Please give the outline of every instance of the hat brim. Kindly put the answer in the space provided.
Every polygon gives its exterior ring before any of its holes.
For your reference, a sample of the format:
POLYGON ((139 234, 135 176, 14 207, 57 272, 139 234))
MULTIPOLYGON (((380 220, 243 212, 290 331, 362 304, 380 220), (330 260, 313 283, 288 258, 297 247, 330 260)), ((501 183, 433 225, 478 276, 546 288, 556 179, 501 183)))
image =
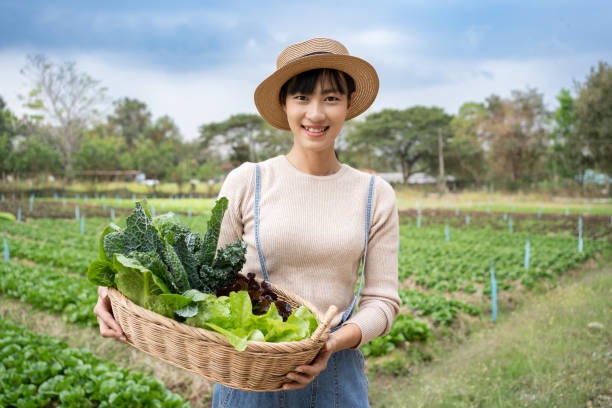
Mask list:
POLYGON ((332 54, 319 54, 299 58, 285 65, 266 78, 256 89, 254 95, 255 104, 261 116, 272 126, 284 130, 290 130, 287 118, 279 99, 280 90, 285 83, 297 74, 314 69, 325 68, 336 69, 344 72, 352 77, 355 83, 356 90, 348 110, 346 120, 351 119, 362 113, 370 107, 377 95, 379 87, 379 78, 373 66, 366 61, 355 56, 332 54))

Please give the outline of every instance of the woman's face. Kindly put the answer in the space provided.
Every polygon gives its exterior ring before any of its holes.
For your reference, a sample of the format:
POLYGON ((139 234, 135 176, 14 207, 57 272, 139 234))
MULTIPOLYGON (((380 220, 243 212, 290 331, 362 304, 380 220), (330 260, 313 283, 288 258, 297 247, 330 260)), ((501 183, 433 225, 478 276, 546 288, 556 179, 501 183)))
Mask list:
POLYGON ((329 149, 333 151, 336 138, 340 132, 345 121, 348 109, 348 97, 338 91, 327 81, 323 80, 318 82, 311 94, 299 93, 287 95, 284 108, 290 128, 294 136, 294 146, 303 149, 315 151, 324 151, 329 149))

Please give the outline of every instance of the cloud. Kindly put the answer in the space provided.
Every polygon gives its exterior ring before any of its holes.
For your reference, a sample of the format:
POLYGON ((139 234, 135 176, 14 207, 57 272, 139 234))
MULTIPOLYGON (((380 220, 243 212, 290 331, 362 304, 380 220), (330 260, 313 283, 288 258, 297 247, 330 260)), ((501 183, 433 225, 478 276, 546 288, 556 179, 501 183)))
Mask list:
MULTIPOLYGON (((364 30, 346 42, 350 52, 375 64, 381 79, 381 88, 377 100, 369 112, 386 108, 403 109, 415 105, 438 106, 444 108, 448 113, 455 114, 463 103, 470 101, 482 102, 493 93, 508 98, 513 90, 524 90, 528 87, 533 87, 545 95, 545 101, 551 110, 556 106, 555 98, 561 88, 573 89, 574 81, 584 81, 590 70, 600 60, 610 60, 610 53, 569 54, 564 56, 531 58, 480 58, 438 57, 420 54, 418 50, 426 40, 414 35, 377 30, 364 30), (366 39, 376 46, 362 44, 366 39)), ((202 124, 225 120, 235 113, 257 113, 253 101, 253 90, 262 79, 272 72, 276 55, 286 43, 278 45, 268 38, 245 37, 236 49, 234 58, 223 60, 221 65, 212 64, 188 71, 173 71, 151 64, 138 53, 118 52, 46 52, 47 56, 54 62, 75 61, 79 70, 100 81, 113 99, 127 97, 139 99, 147 105, 155 118, 166 114, 173 119, 187 139, 195 139, 202 124)), ((26 55, 41 51, 34 49, 0 50, 0 93, 12 111, 19 115, 24 112, 16 95, 28 93, 29 88, 19 72, 26 62, 26 55)))
MULTIPOLYGON (((139 99, 147 105, 155 118, 165 115, 170 116, 180 128, 182 134, 189 140, 197 137, 199 125, 224 120, 233 114, 247 112, 255 113, 252 92, 258 80, 252 75, 247 67, 241 67, 238 75, 239 68, 229 66, 219 69, 198 71, 187 73, 172 73, 162 70, 157 70, 141 65, 130 56, 121 54, 94 53, 96 54, 57 55, 47 55, 53 62, 60 63, 68 60, 77 62, 77 69, 100 81, 100 85, 108 88, 108 95, 113 100, 125 97, 139 99)), ((0 56, 0 70, 4 73, 0 78, 0 94, 6 101, 10 110, 19 115, 26 113, 18 98, 18 94, 26 94, 32 86, 18 73, 26 62, 26 54, 16 51, 1 51, 0 56)))
POLYGON ((377 100, 371 109, 378 110, 387 107, 404 108, 418 104, 442 107, 449 113, 456 114, 463 103, 472 101, 481 102, 493 94, 503 97, 510 97, 513 90, 524 90, 534 88, 544 95, 544 102, 550 110, 555 109, 557 105, 556 98, 562 88, 574 91, 575 81, 584 82, 590 70, 601 58, 601 54, 590 53, 579 55, 569 55, 564 57, 520 59, 472 59, 468 60, 454 59, 422 59, 418 68, 411 72, 415 75, 402 84, 398 83, 398 73, 390 70, 389 74, 395 81, 381 81, 381 89, 377 100))
POLYGON ((466 31, 460 36, 460 43, 466 51, 470 52, 474 52, 478 50, 482 44, 483 40, 492 29, 491 25, 484 25, 480 26, 472 26, 468 27, 466 31))

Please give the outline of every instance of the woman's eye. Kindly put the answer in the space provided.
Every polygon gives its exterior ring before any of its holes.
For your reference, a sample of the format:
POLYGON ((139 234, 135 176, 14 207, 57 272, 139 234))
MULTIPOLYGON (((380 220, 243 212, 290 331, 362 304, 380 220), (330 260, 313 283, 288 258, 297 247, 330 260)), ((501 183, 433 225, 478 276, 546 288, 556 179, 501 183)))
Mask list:
POLYGON ((292 98, 299 101, 303 101, 307 100, 307 97, 304 95, 296 95, 292 98))

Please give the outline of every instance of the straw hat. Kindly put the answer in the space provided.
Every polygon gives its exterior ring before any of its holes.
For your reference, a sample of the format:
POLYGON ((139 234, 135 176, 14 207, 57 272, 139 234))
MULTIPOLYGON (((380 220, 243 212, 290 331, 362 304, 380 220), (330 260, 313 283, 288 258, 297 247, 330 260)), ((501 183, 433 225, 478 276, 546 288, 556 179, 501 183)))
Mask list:
POLYGON ((352 77, 356 86, 356 90, 347 113, 346 120, 350 119, 364 112, 373 102, 377 94, 379 86, 379 80, 376 71, 367 61, 350 55, 346 47, 337 41, 325 38, 315 38, 289 46, 281 52, 277 59, 277 69, 256 88, 254 96, 256 106, 260 114, 270 125, 283 130, 290 130, 287 118, 279 99, 280 90, 287 81, 297 74, 314 69, 325 68, 337 69, 344 72, 352 77))

